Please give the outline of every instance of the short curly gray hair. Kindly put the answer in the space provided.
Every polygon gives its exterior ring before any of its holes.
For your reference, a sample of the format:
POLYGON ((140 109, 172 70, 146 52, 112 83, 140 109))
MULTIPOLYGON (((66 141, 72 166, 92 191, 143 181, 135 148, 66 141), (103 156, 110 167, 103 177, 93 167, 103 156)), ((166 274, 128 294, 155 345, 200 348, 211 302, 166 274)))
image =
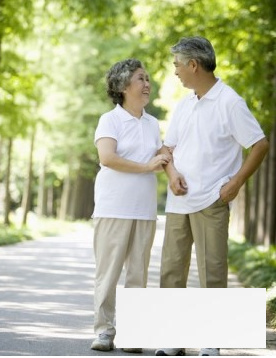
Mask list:
POLYGON ((128 85, 130 84, 130 80, 136 70, 140 68, 144 68, 143 64, 139 60, 131 58, 133 59, 127 59, 116 63, 112 66, 108 72, 106 77, 107 91, 108 96, 112 99, 113 103, 122 105, 124 99, 123 92, 128 85))
POLYGON ((208 72, 214 71, 216 67, 216 59, 215 52, 212 45, 209 40, 203 37, 197 36, 192 37, 185 37, 181 39, 178 43, 171 48, 171 53, 179 55, 180 61, 187 65, 188 60, 194 59, 208 72))

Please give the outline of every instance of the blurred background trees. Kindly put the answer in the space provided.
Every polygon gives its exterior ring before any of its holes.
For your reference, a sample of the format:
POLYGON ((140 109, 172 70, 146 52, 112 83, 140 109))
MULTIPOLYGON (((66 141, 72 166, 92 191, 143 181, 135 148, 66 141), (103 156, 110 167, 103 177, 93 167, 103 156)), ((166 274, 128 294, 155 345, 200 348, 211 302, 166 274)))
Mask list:
MULTIPOLYGON (((249 107, 260 122, 270 141, 270 152, 259 171, 245 185, 234 205, 231 221, 233 232, 245 235, 249 242, 268 246, 276 244, 276 162, 275 93, 276 79, 275 42, 276 2, 272 0, 229 0, 120 0, 20 0, 16 1, 0 0, 0 212, 4 223, 8 225, 13 221, 13 212, 20 212, 22 225, 27 224, 28 212, 32 211, 41 216, 49 216, 64 219, 88 219, 93 211, 94 180, 98 169, 98 158, 93 142, 94 132, 100 115, 113 107, 105 92, 105 73, 114 62, 125 58, 138 57, 144 63, 151 76, 153 91, 148 111, 159 118, 163 132, 175 104, 185 92, 174 76, 170 47, 183 36, 200 35, 208 37, 214 45, 217 55, 217 74, 246 99, 249 107)), ((166 178, 162 173, 159 177, 159 211, 163 214, 166 195, 166 178)))

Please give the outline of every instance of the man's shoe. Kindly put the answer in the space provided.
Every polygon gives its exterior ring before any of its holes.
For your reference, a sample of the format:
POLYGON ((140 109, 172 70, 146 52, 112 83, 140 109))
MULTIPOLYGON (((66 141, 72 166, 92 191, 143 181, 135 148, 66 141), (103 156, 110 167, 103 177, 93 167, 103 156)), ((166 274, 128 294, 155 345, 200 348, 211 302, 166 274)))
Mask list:
POLYGON ((125 352, 130 353, 142 353, 142 348, 123 348, 122 350, 125 352))
POLYGON ((113 344, 114 337, 106 334, 104 333, 102 333, 94 340, 91 346, 91 349, 95 350, 104 351, 109 351, 114 349, 114 342, 113 344))
POLYGON ((202 348, 200 351, 199 356, 220 356, 220 349, 218 348, 202 348))
POLYGON ((158 356, 184 356, 185 354, 185 349, 183 348, 163 348, 155 351, 155 355, 158 356))

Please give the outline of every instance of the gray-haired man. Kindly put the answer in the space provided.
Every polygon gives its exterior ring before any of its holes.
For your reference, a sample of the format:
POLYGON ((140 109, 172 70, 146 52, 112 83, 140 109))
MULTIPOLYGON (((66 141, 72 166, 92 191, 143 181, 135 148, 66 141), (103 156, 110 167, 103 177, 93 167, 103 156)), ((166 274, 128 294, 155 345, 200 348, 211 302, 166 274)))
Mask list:
MULTIPOLYGON (((181 100, 174 113, 164 141, 163 152, 165 153, 173 148, 173 160, 165 168, 169 181, 166 209, 167 216, 161 266, 161 288, 186 288, 190 263, 192 244, 195 244, 200 284, 202 288, 226 288, 228 271, 227 258, 229 214, 229 204, 237 195, 242 185, 258 168, 268 150, 268 142, 259 124, 249 110, 244 100, 231 88, 214 75, 216 64, 215 52, 210 42, 202 37, 187 37, 180 40, 171 50, 174 56, 175 73, 186 88, 192 89, 193 92, 181 100), (246 161, 242 162, 242 147, 251 149, 246 161)), ((158 349, 155 355, 184 355, 183 349, 158 349)), ((200 355, 219 355, 219 348, 205 348, 200 350, 200 355)))

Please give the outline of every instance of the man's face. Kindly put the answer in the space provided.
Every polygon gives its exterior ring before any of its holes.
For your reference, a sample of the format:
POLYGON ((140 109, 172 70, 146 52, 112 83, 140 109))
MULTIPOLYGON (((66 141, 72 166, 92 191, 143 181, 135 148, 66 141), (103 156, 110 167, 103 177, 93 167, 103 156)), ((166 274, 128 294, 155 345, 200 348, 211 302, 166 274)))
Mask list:
POLYGON ((178 76, 184 87, 192 89, 191 82, 191 77, 193 73, 189 65, 189 62, 186 64, 180 61, 179 57, 176 54, 174 57, 175 73, 175 75, 178 76))

